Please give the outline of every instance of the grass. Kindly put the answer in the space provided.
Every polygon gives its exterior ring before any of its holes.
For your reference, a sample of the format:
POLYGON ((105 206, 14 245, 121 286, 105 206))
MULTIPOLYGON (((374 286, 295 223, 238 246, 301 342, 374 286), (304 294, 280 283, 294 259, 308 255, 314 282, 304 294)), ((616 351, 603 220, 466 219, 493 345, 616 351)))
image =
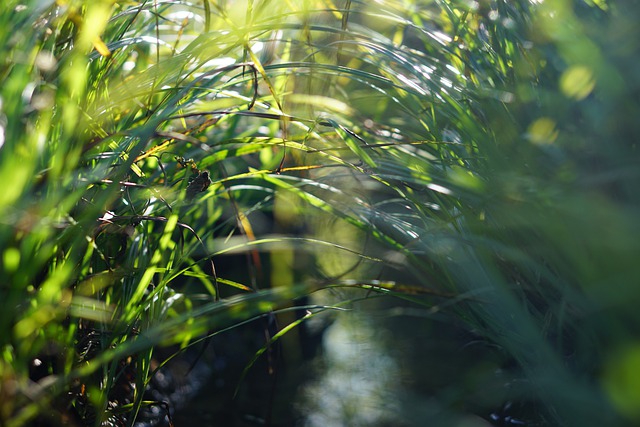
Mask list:
MULTIPOLYGON (((526 2, 464 3, 439 0, 408 7, 403 2, 249 1, 241 2, 5 2, 1 8, 0 177, 7 187, 0 196, 1 295, 8 309, 1 314, 0 417, 5 425, 133 423, 146 401, 144 390, 152 379, 158 348, 173 345, 184 348, 290 305, 298 297, 325 289, 356 288, 399 297, 428 310, 438 309, 496 348, 515 364, 514 374, 529 386, 509 399, 534 401, 539 422, 552 425, 621 425, 638 419, 633 371, 638 366, 635 305, 638 199, 636 161, 637 65, 633 2, 526 2), (236 281, 224 266, 225 254, 244 252, 251 263, 247 277, 236 281)), ((275 341, 300 323, 293 319, 270 338, 275 341)), ((346 300, 317 311, 342 308, 346 300)))

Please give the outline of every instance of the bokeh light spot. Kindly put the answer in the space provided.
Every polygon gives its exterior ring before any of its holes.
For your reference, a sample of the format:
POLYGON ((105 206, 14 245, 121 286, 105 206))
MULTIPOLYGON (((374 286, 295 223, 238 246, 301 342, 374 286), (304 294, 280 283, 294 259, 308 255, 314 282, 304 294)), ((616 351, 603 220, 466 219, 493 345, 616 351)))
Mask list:
POLYGON ((559 133, 556 127, 556 123, 553 119, 546 117, 542 117, 533 122, 528 128, 527 135, 530 141, 536 144, 549 144, 554 142, 557 138, 559 133))
POLYGON ((595 80, 592 72, 588 67, 580 65, 576 65, 567 69, 562 75, 560 79, 560 89, 565 96, 579 100, 586 98, 593 90, 595 86, 595 80))

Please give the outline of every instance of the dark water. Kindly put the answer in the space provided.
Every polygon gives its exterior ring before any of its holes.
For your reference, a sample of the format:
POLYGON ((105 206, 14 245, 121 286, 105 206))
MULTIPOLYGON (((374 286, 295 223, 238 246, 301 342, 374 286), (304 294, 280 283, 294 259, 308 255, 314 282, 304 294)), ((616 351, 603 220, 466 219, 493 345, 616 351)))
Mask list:
POLYGON ((337 426, 450 426, 469 427, 539 425, 526 418, 520 404, 509 401, 509 389, 517 380, 505 367, 506 362, 488 345, 449 323, 430 318, 426 313, 405 307, 390 307, 341 313, 335 317, 329 327, 316 337, 319 347, 314 357, 306 358, 294 355, 290 348, 299 337, 262 357, 245 378, 235 399, 233 394, 243 369, 251 355, 250 347, 259 348, 265 341, 259 328, 236 333, 213 344, 215 355, 208 362, 211 369, 210 378, 200 389, 173 417, 175 426, 293 426, 314 427, 337 426))

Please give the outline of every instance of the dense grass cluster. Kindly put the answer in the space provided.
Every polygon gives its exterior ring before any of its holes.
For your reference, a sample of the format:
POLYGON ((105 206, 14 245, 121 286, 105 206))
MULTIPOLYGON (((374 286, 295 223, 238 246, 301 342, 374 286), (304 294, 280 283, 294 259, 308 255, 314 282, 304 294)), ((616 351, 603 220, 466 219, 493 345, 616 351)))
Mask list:
MULTIPOLYGON (((331 305, 307 305, 307 318, 373 293, 394 296, 463 327, 494 347, 514 366, 507 401, 529 401, 544 425, 622 425, 640 421, 638 281, 640 177, 637 118, 640 112, 638 7, 634 1, 380 1, 284 0, 192 1, 6 1, 0 6, 0 210, 0 393, 0 418, 2 425, 134 423, 146 403, 145 392, 159 364, 157 348, 176 345, 176 352, 247 321, 285 310, 299 297, 338 288, 363 290, 331 305), (246 253, 248 270, 239 276, 225 267, 226 254, 246 253)), ((300 322, 286 320, 274 341, 300 322)))

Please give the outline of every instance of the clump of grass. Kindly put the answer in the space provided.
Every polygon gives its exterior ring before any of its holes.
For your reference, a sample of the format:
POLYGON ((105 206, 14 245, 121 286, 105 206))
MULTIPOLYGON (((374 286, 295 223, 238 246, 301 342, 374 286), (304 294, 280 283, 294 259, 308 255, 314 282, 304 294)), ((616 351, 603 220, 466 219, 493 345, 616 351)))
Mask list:
POLYGON ((283 111, 282 95, 287 77, 269 76, 255 51, 258 41, 271 41, 274 21, 264 18, 265 7, 247 3, 246 16, 236 16, 225 3, 190 5, 179 2, 34 2, 4 2, 2 13, 2 77, 0 131, 0 175, 8 187, 0 198, 2 265, 2 296, 7 308, 2 315, 0 378, 2 382, 0 417, 5 425, 18 426, 35 422, 93 424, 127 422, 132 425, 143 405, 157 346, 176 345, 187 347, 197 339, 270 312, 308 291, 308 287, 292 286, 269 290, 257 272, 247 284, 217 276, 215 256, 228 250, 218 238, 238 235, 243 243, 257 239, 248 215, 273 202, 273 187, 263 177, 274 171, 287 171, 282 146, 296 123, 314 124, 313 118, 299 119, 283 111))
MULTIPOLYGON (((124 420, 133 425, 143 404, 157 346, 176 344, 184 348, 200 339, 270 312, 318 288, 349 287, 393 295, 442 311, 502 350, 517 366, 515 374, 531 385, 510 400, 530 399, 542 408, 540 419, 555 424, 607 425, 638 417, 625 373, 637 364, 634 305, 639 295, 630 284, 635 280, 637 185, 635 134, 635 43, 632 4, 597 2, 496 2, 492 3, 422 2, 409 11, 401 1, 383 3, 312 1, 250 1, 242 2, 5 2, 0 13, 2 50, 0 102, 0 179, 9 185, 0 196, 1 295, 8 309, 1 315, 0 416, 6 425, 26 425, 34 420, 94 424, 124 420), (217 259, 238 250, 249 254, 253 266, 246 283, 224 277, 217 259), (264 268, 260 252, 274 249, 271 268, 264 268)), ((294 321, 271 339, 276 341, 299 322, 294 321)))
MULTIPOLYGON (((373 12, 365 4, 351 3, 346 31, 340 39, 317 50, 338 54, 344 67, 333 67, 344 83, 345 102, 357 107, 344 141, 361 163, 351 162, 357 178, 337 184, 336 175, 316 177, 354 195, 350 202, 333 194, 320 196, 333 207, 332 213, 353 225, 352 236, 368 235, 390 250, 377 278, 396 278, 424 285, 423 293, 458 296, 447 312, 510 356, 526 386, 508 399, 535 402, 540 422, 564 425, 622 424, 638 416, 632 408, 633 395, 618 363, 631 370, 635 360, 634 307, 639 296, 633 284, 639 274, 633 256, 638 253, 636 217, 638 199, 634 190, 639 176, 633 167, 638 152, 627 136, 637 128, 629 119, 637 109, 637 80, 628 74, 637 61, 620 53, 637 51, 638 43, 620 40, 618 28, 628 28, 632 4, 548 2, 538 5, 527 2, 500 2, 465 5, 441 0, 409 12, 392 2, 373 12)), ((371 263, 357 274, 371 279, 371 263)), ((416 289, 395 285, 399 295, 416 289)), ((432 300, 421 302, 432 309, 432 300)))

